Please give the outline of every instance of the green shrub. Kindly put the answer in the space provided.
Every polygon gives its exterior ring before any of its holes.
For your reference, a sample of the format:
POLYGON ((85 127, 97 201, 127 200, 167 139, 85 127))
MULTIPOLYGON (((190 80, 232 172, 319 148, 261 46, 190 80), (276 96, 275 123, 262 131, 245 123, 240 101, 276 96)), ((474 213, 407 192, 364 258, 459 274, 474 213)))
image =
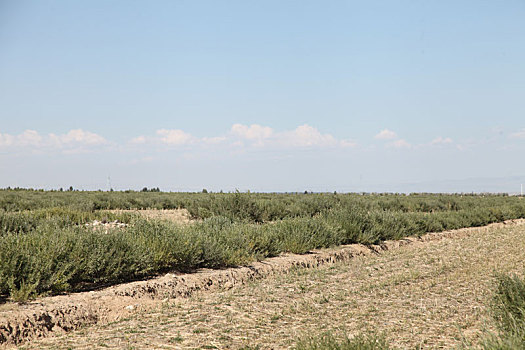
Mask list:
POLYGON ((480 344, 481 348, 494 350, 499 349, 503 350, 518 349, 525 349, 525 280, 515 275, 498 275, 495 290, 491 304, 491 312, 496 324, 498 330, 498 334, 489 334, 484 338, 480 344))
POLYGON ((0 297, 9 295, 12 299, 21 300, 38 295, 85 289, 96 285, 122 282, 153 275, 168 270, 189 271, 203 267, 212 268, 241 265, 285 252, 304 253, 313 249, 351 243, 374 244, 411 235, 421 235, 427 232, 481 225, 511 218, 519 218, 525 216, 525 202, 516 197, 443 195, 323 194, 193 193, 129 192, 53 192, 17 190, 0 190, 0 297), (95 209, 158 208, 165 209, 187 207, 194 217, 203 219, 190 225, 180 226, 166 221, 146 220, 133 214, 117 214, 95 209), (118 229, 96 230, 84 224, 95 220, 117 220, 130 224, 125 230, 118 229))
POLYGON ((525 334, 525 281, 523 278, 516 276, 499 275, 497 278, 497 288, 493 299, 492 306, 493 315, 499 329, 503 332, 508 333, 525 334))
POLYGON ((280 251, 284 251, 301 254, 307 252, 312 249, 333 246, 341 244, 344 240, 343 232, 341 228, 335 225, 330 224, 321 218, 292 218, 279 221, 273 224, 265 226, 264 234, 269 235, 276 244, 280 251))

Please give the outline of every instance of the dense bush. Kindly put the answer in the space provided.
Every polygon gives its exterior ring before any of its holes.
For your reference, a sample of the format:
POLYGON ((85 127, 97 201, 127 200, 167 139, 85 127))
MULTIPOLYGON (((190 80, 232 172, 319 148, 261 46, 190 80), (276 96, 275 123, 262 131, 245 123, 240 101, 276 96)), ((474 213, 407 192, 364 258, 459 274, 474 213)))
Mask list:
POLYGON ((482 225, 503 220, 525 217, 525 203, 516 197, 493 196, 425 195, 289 194, 265 194, 231 193, 227 194, 136 192, 46 192, 5 190, 0 192, 0 253, 0 295, 22 300, 34 295, 84 289, 97 285, 127 281, 170 270, 187 271, 202 267, 211 268, 246 264, 251 261, 277 255, 283 252, 304 253, 312 249, 350 243, 370 244, 435 231, 482 225), (146 220, 130 214, 116 214, 99 210, 100 208, 121 209, 139 207, 169 208, 184 207, 200 220, 191 225, 181 226, 164 221, 146 220), (131 224, 125 229, 111 229, 107 232, 82 225, 95 219, 100 220, 117 220, 131 224))
POLYGON ((60 229, 45 225, 27 233, 10 233, 0 238, 0 294, 8 294, 12 296, 51 293, 73 290, 91 284, 112 283, 136 278, 167 270, 187 271, 201 267, 215 267, 239 265, 268 256, 273 256, 285 251, 303 253, 313 248, 340 244, 342 240, 341 232, 320 219, 291 219, 272 225, 258 225, 235 223, 226 218, 214 217, 191 226, 180 226, 173 223, 135 219, 127 230, 114 229, 106 234, 86 227, 71 227, 60 229))
POLYGON ((105 209, 166 209, 187 208, 195 218, 202 219, 213 216, 223 216, 235 220, 241 220, 253 222, 266 222, 292 217, 311 217, 333 208, 360 208, 366 211, 408 212, 421 212, 428 213, 462 211, 468 211, 479 208, 495 208, 495 216, 498 209, 513 207, 525 216, 525 204, 520 198, 500 195, 472 195, 414 194, 410 195, 396 194, 334 194, 328 193, 306 194, 284 193, 279 194, 261 193, 186 193, 140 192, 128 191, 122 192, 80 191, 64 191, 0 190, 0 210, 9 211, 19 211, 61 207, 65 207, 82 211, 89 211, 105 209))

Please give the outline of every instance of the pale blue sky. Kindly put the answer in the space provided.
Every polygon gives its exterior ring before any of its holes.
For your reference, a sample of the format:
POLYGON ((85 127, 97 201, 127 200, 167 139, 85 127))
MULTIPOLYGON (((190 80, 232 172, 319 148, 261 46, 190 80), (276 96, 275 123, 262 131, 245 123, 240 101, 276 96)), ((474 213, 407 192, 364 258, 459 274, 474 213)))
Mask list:
POLYGON ((264 191, 309 190, 370 191, 517 191, 516 184, 525 180, 525 2, 520 1, 200 1, 50 1, 0 0, 0 186, 104 188, 109 174, 116 189, 158 186, 166 190, 247 189, 264 191))

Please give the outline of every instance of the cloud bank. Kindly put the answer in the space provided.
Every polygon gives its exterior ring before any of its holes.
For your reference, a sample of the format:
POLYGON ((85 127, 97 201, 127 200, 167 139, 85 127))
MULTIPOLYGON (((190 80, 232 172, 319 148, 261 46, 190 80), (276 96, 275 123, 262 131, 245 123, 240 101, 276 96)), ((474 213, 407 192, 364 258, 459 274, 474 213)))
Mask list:
POLYGON ((395 139, 397 136, 398 135, 394 132, 388 129, 383 129, 377 134, 376 134, 374 138, 376 139, 383 140, 388 140, 395 139))
POLYGON ((91 151, 101 146, 110 144, 106 139, 99 135, 91 132, 80 129, 74 129, 64 134, 58 134, 50 133, 46 135, 40 135, 37 131, 28 129, 17 135, 13 135, 5 133, 0 133, 0 149, 14 152, 29 151, 40 153, 51 152, 74 153, 82 153, 91 151))
MULTIPOLYGON (((5 154, 35 153, 33 154, 54 153, 71 154, 97 152, 112 150, 122 152, 162 152, 172 150, 182 150, 187 154, 202 151, 206 152, 215 150, 235 153, 265 150, 275 152, 301 150, 338 150, 342 151, 358 147, 365 149, 373 145, 361 144, 350 138, 339 138, 329 133, 324 133, 312 126, 307 124, 300 125, 293 129, 279 131, 267 126, 256 124, 248 125, 237 123, 221 134, 205 136, 197 136, 180 129, 158 129, 150 134, 138 135, 121 144, 109 141, 101 135, 81 129, 74 129, 62 134, 41 134, 34 130, 29 129, 15 135, 0 132, 0 151, 5 154)), ((431 147, 440 148, 455 146, 459 150, 463 149, 449 137, 443 136, 438 136, 425 143, 414 144, 405 139, 398 136, 396 132, 388 129, 382 129, 372 138, 383 141, 385 149, 406 150, 414 150, 431 147)), ((515 133, 509 134, 509 138, 525 139, 525 128, 515 133)))
POLYGON ((339 139, 328 133, 322 133, 317 129, 307 124, 302 125, 292 130, 278 132, 270 127, 257 124, 248 125, 238 124, 234 124, 227 133, 223 135, 207 137, 197 137, 178 129, 163 129, 157 130, 154 136, 141 135, 129 140, 133 144, 144 144, 161 145, 173 147, 182 147, 191 145, 196 147, 222 144, 222 145, 234 147, 251 148, 295 149, 300 148, 342 148, 355 147, 357 143, 349 139, 339 139))

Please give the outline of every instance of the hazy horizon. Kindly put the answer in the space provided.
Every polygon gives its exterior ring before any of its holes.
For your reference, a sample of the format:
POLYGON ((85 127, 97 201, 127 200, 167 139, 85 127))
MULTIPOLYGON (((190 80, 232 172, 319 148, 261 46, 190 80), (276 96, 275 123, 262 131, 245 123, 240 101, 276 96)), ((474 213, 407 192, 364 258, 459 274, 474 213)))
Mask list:
POLYGON ((113 180, 109 177, 106 182, 105 186, 98 187, 65 185, 56 187, 50 186, 8 186, 1 189, 16 189, 17 187, 22 189, 47 190, 60 190, 67 191, 70 186, 75 190, 88 191, 140 191, 145 188, 150 189, 158 189, 162 192, 200 192, 204 190, 215 193, 222 192, 230 193, 238 191, 243 192, 266 193, 303 193, 304 191, 316 193, 402 193, 406 194, 415 193, 432 193, 467 194, 474 193, 481 194, 486 193, 499 194, 506 193, 512 195, 521 195, 522 185, 525 192, 525 176, 515 176, 517 177, 494 178, 448 179, 430 183, 426 182, 392 184, 364 185, 356 184, 352 186, 333 188, 318 188, 306 187, 303 189, 298 188, 286 189, 272 189, 234 188, 218 188, 205 186, 192 188, 178 188, 168 185, 161 186, 152 184, 148 186, 140 186, 118 187, 114 186, 113 180), (433 190, 427 190, 431 186, 433 190))

